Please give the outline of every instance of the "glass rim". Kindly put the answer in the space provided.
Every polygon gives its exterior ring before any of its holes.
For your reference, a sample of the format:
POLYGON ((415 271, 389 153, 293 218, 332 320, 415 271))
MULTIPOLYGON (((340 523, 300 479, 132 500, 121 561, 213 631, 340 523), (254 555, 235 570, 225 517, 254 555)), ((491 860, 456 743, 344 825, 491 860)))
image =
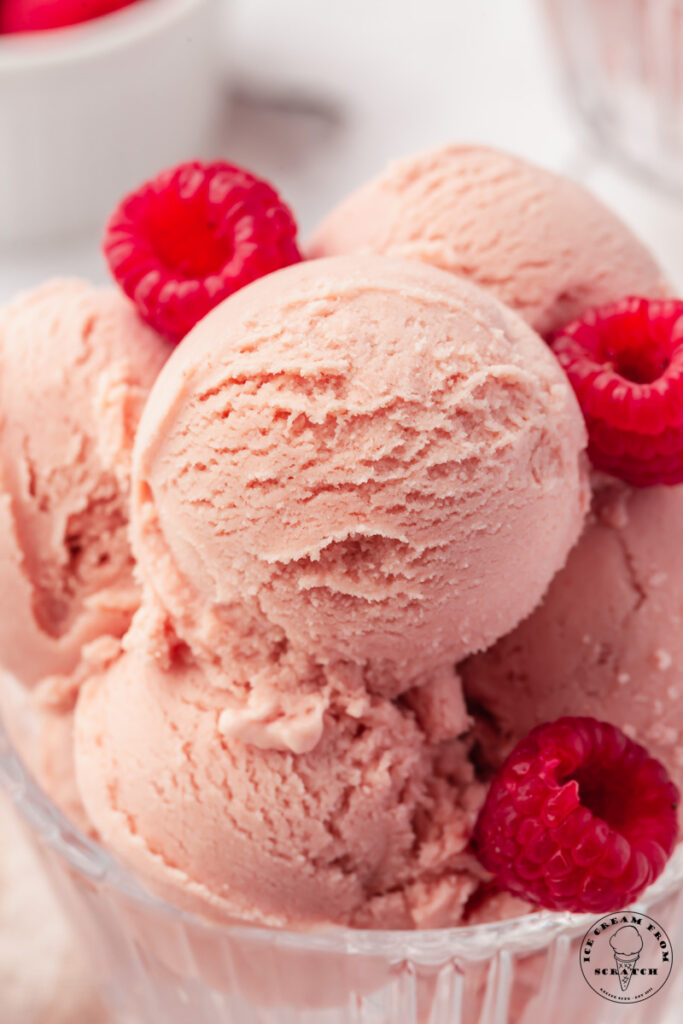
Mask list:
MULTIPOLYGON (((250 924, 246 922, 219 922, 185 911, 153 894, 103 846, 85 835, 69 820, 36 783, 11 743, 0 719, 0 788, 6 791, 23 821, 65 864, 88 882, 107 887, 142 909, 195 928, 253 942, 260 940, 291 948, 310 948, 381 955, 409 949, 419 956, 448 947, 450 956, 476 957, 477 949, 489 957, 492 944, 498 949, 525 946, 531 951, 545 945, 561 934, 576 936, 584 933, 592 922, 605 915, 542 910, 498 921, 436 929, 388 930, 328 926, 315 929, 294 930, 250 924)), ((681 840, 662 874, 632 906, 643 913, 653 903, 675 892, 683 884, 683 844, 681 840)))

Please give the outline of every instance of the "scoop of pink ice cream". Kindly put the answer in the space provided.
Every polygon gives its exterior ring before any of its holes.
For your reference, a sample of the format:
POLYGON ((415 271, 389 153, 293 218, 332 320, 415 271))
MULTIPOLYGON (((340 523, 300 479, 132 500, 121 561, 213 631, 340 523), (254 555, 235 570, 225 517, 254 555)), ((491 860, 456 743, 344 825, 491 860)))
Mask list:
POLYGON ((616 216, 576 183, 503 153, 477 146, 451 146, 394 163, 384 173, 346 198, 325 218, 314 234, 308 250, 315 257, 367 250, 424 261, 469 278, 486 287, 523 317, 545 337, 589 308, 633 293, 656 296, 667 290, 663 275, 651 255, 616 216))
POLYGON ((221 730, 222 698, 197 666, 180 655, 164 670, 135 646, 80 691, 76 712, 76 760, 79 785, 87 810, 106 844, 159 895, 188 910, 221 919, 238 918, 256 923, 304 927, 333 922, 379 928, 456 923, 482 874, 465 848, 483 796, 461 740, 430 745, 412 712, 383 698, 369 698, 353 707, 327 709, 321 739, 314 750, 305 754, 259 749, 234 739, 227 742, 221 730))
POLYGON ((579 533, 587 499, 583 467, 584 423, 566 379, 548 348, 522 321, 482 290, 430 266, 369 255, 313 261, 280 271, 242 290, 205 318, 174 353, 154 387, 138 434, 134 467, 133 532, 141 573, 178 637, 203 659, 216 684, 238 696, 241 706, 229 712, 231 734, 253 742, 302 750, 315 745, 331 690, 397 694, 447 672, 458 658, 487 646, 535 606, 579 533))
POLYGON ((490 715, 495 730, 485 741, 493 760, 499 760, 506 749, 538 724, 565 715, 586 715, 614 723, 661 761, 679 787, 683 782, 683 551, 680 537, 683 520, 683 487, 654 487, 636 491, 615 483, 603 483, 595 493, 592 513, 581 539, 553 581, 543 602, 533 614, 487 652, 465 661, 462 672, 469 699, 490 715))
POLYGON ((0 314, 0 588, 4 596, 0 618, 0 664, 30 687, 45 676, 73 672, 85 643, 104 633, 122 635, 138 602, 128 537, 128 506, 133 438, 146 396, 167 354, 167 346, 139 320, 131 303, 114 290, 100 290, 80 281, 56 281, 21 296, 0 314))

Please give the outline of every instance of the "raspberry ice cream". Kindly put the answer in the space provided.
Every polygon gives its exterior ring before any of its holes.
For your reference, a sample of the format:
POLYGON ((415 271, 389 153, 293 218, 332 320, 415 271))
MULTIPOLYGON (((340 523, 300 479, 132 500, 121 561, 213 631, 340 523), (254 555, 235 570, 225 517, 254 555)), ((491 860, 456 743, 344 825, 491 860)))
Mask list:
POLYGON ((88 648, 125 633, 140 599, 128 534, 130 475, 133 440, 148 391, 168 353, 168 347, 138 319, 133 306, 116 291, 97 289, 79 280, 55 281, 23 295, 0 313, 0 581, 7 599, 0 616, 0 666, 34 694, 31 698, 12 697, 12 680, 2 677, 2 712, 13 740, 33 774, 63 812, 84 831, 90 830, 76 786, 73 762, 73 706, 76 689, 88 674, 88 648))
POLYGON ((56 281, 21 296, 0 314, 0 582, 8 600, 0 616, 0 664, 29 687, 47 676, 71 673, 78 665, 83 645, 103 634, 123 635, 138 601, 128 537, 128 500, 131 452, 137 425, 148 391, 167 355, 167 346, 140 322, 132 305, 115 291, 97 289, 78 281, 56 281))
POLYGON ((683 714, 680 697, 683 692, 683 647, 678 641, 683 621, 683 558, 680 553, 680 524, 683 513, 683 403, 681 399, 683 372, 683 303, 631 298, 590 312, 558 333, 552 344, 580 401, 589 429, 589 455, 596 466, 610 469, 626 483, 604 475, 595 477, 592 511, 582 536, 534 614, 489 650, 461 666, 470 701, 489 717, 494 732, 482 731, 483 745, 509 743, 527 733, 532 726, 561 715, 589 715, 610 720, 644 745, 665 764, 676 782, 683 782, 683 714))
MULTIPOLYGON (((683 605, 676 587, 675 521, 680 488, 660 489, 682 466, 683 371, 678 375, 679 318, 655 262, 618 221, 577 186, 488 149, 453 147, 406 163, 349 199, 318 231, 313 250, 341 254, 299 263, 295 221, 272 188, 233 165, 190 163, 163 173, 126 198, 110 221, 104 247, 112 272, 143 318, 177 347, 157 377, 163 358, 145 357, 140 378, 116 329, 95 347, 102 299, 85 286, 54 286, 47 299, 71 302, 68 315, 15 311, 0 324, 0 409, 0 508, 14 532, 0 549, 0 574, 13 565, 20 628, 0 632, 0 650, 30 625, 43 640, 42 661, 20 693, 41 696, 28 763, 50 794, 158 897, 203 919, 303 930, 345 925, 361 929, 445 928, 515 916, 533 906, 598 913, 633 900, 662 872, 677 840, 679 794, 666 769, 683 775, 671 680, 653 702, 647 657, 664 677, 675 663, 675 627, 683 605), (28 395, 44 421, 68 404, 63 462, 26 422, 26 395, 4 341, 26 335, 60 352, 59 386, 36 371, 28 395), (587 459, 600 451, 647 490, 596 478, 592 504, 587 459), (617 323, 593 305, 613 299, 629 324, 617 323), (580 345, 561 350, 562 330, 580 345)), ((120 933, 147 993, 186 1006, 230 989, 250 1010, 278 1004, 288 1011, 355 1004, 381 986, 373 934, 358 986, 345 951, 309 986, 303 980, 324 954, 289 972, 288 937, 265 940, 276 968, 231 967, 252 959, 239 934, 178 918, 167 936, 155 906, 115 896, 124 879, 114 865, 111 879, 87 889, 94 931, 120 933), (284 991, 262 983, 265 971, 287 975, 284 991)), ((499 948, 479 963, 476 930, 467 975, 461 974, 446 932, 412 974, 390 954, 389 973, 409 979, 418 1017, 456 986, 469 1003, 518 1014, 499 948)), ((117 312, 135 321, 135 353, 164 348, 120 298, 117 312)), ((534 947, 528 979, 547 954, 534 947)))
POLYGON ((424 261, 471 279, 488 289, 527 320, 542 336, 547 336, 589 308, 633 294, 658 296, 668 289, 654 258, 615 215, 578 184, 509 155, 478 146, 449 146, 394 163, 382 175, 363 186, 338 205, 315 231, 308 250, 312 256, 326 256, 368 250, 424 261))
POLYGON ((337 923, 374 927, 437 926, 459 922, 484 875, 466 848, 483 793, 468 756, 468 725, 453 664, 459 651, 477 649, 539 599, 581 528, 584 510, 583 428, 568 385, 545 343, 482 290, 422 264, 369 256, 318 261, 281 271, 233 296, 202 322, 173 354, 150 396, 135 445, 132 534, 145 589, 142 606, 120 654, 82 689, 76 712, 76 776, 88 814, 107 844, 155 890, 183 907, 214 916, 298 927, 337 923))
MULTIPOLYGON (((370 692, 393 696, 439 677, 467 653, 483 649, 535 606, 580 532, 586 502, 583 424, 565 378, 546 345, 519 319, 475 286, 421 264, 369 256, 313 261, 283 270, 244 289, 205 318, 174 354, 154 387, 138 434, 134 464, 133 531, 140 572, 166 617, 168 629, 206 663, 208 673, 226 694, 225 734, 298 750, 316 744, 326 703, 334 692, 370 692)), ((157 647, 167 627, 156 626, 157 647)))
POLYGON ((496 733, 495 752, 527 733, 534 726, 562 715, 589 715, 612 722, 643 745, 666 766, 679 787, 683 780, 683 549, 678 540, 683 519, 683 487, 655 487, 637 490, 604 479, 596 489, 586 529, 536 611, 490 650, 465 662, 461 668, 467 695, 489 717, 496 733))
POLYGON ((103 676, 95 676, 80 694, 77 711, 77 768, 81 795, 104 841, 158 894, 185 909, 220 919, 236 918, 269 925, 309 927, 330 922, 368 927, 438 926, 460 920, 468 898, 484 875, 466 849, 483 793, 461 740, 435 746, 428 742, 411 711, 383 698, 368 698, 352 708, 331 707, 326 710, 322 736, 314 750, 304 754, 260 749, 239 740, 226 740, 220 726, 224 697, 193 662, 177 658, 166 671, 138 650, 126 651, 103 676))

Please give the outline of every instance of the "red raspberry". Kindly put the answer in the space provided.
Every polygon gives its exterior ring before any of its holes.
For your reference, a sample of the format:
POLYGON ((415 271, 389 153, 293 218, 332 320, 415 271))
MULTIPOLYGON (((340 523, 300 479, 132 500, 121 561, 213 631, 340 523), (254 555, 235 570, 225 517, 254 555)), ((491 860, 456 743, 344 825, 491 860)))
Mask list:
POLYGON ((7 33, 33 32, 60 28, 95 19, 131 4, 135 0, 0 0, 0 32, 7 33))
POLYGON ((683 301, 630 298, 591 311, 561 330, 552 341, 552 347, 568 376, 583 411, 589 435, 588 452, 595 467, 636 486, 647 486, 661 483, 671 485, 683 482, 683 301))
POLYGON ((662 765, 616 727, 590 718, 566 717, 538 727, 516 746, 496 775, 474 829, 473 846, 481 863, 494 874, 497 884, 515 894, 549 909, 603 914, 630 904, 662 871, 673 850, 677 835, 677 808, 679 794, 662 765))
POLYGON ((134 301, 142 318, 171 342, 178 343, 200 319, 231 294, 256 279, 302 259, 296 244, 297 226, 290 211, 270 185, 241 168, 224 162, 202 163, 194 161, 163 172, 124 199, 107 224, 103 246, 111 271, 124 292, 134 301))

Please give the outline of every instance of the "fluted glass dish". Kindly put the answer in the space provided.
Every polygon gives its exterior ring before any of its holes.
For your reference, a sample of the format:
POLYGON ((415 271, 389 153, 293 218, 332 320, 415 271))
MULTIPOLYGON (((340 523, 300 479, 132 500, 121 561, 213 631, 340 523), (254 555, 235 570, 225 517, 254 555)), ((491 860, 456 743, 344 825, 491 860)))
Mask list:
POLYGON ((499 923, 429 931, 367 931, 347 929, 302 933, 237 926, 217 926, 182 912, 148 894, 105 850, 79 833, 36 786, 0 727, 0 784, 6 787, 29 831, 62 902, 84 944, 103 995, 118 1024, 541 1024, 610 1024, 628 1017, 628 1024, 680 1024, 680 1008, 683 1003, 683 972, 676 972, 676 953, 683 950, 683 848, 679 848, 664 874, 637 905, 666 928, 673 946, 674 972, 664 988, 649 1001, 624 1008, 606 1001, 589 989, 580 972, 578 943, 593 919, 585 916, 544 912, 499 923))
POLYGON ((647 174, 650 179, 667 185, 683 194, 683 0, 542 0, 560 66, 570 97, 595 139, 617 158, 647 174))

